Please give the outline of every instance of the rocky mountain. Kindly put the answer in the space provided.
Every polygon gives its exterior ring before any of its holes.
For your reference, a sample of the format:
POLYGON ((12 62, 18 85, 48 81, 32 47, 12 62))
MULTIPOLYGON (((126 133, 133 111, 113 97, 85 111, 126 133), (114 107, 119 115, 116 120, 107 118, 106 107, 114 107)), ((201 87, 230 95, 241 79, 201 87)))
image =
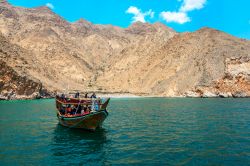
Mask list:
POLYGON ((126 93, 140 95, 163 96, 173 96, 208 97, 215 96, 228 97, 232 96, 239 97, 250 96, 250 41, 237 38, 223 32, 209 28, 203 28, 195 32, 178 33, 161 23, 150 24, 137 22, 126 28, 122 28, 110 25, 97 25, 82 19, 73 23, 69 23, 46 7, 28 8, 16 7, 3 0, 0 4, 0 63, 1 67, 0 90, 3 95, 13 90, 19 95, 31 95, 42 91, 48 93, 56 91, 64 91, 65 89, 85 91, 96 91, 102 93, 126 93))

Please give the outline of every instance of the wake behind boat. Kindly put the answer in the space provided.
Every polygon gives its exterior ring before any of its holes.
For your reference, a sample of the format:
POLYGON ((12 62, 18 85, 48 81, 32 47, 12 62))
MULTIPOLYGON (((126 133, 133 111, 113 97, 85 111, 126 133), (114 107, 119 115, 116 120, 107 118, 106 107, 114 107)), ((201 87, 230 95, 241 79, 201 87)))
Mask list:
POLYGON ((110 98, 107 98, 104 102, 102 99, 98 98, 81 98, 76 94, 75 98, 71 97, 65 97, 64 95, 58 96, 56 96, 57 117, 61 125, 72 128, 79 128, 93 131, 102 126, 102 124, 108 115, 107 109, 106 109, 109 102, 110 98))

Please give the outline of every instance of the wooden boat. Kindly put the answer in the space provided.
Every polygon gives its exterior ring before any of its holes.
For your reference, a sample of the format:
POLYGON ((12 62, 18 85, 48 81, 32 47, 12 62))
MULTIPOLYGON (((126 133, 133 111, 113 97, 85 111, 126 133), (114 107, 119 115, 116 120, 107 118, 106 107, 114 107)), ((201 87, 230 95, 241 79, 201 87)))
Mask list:
POLYGON ((107 109, 106 109, 110 99, 109 97, 104 103, 99 97, 98 99, 94 98, 69 98, 61 97, 57 96, 56 99, 57 117, 61 125, 71 128, 78 128, 82 129, 91 130, 93 131, 102 126, 102 124, 108 115, 107 109))

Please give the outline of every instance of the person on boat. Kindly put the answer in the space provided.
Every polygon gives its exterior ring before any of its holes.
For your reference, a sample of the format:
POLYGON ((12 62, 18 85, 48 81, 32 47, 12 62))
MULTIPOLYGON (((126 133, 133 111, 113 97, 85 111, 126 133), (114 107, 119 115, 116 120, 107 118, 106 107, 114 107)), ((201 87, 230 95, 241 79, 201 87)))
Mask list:
POLYGON ((91 96, 90 98, 96 98, 96 96, 95 91, 91 96))
POLYGON ((96 107, 97 109, 96 104, 98 104, 96 99, 95 101, 96 97, 97 99, 95 92, 91 95, 92 102, 91 109, 93 111, 97 111, 97 110, 96 107))
POLYGON ((75 111, 77 111, 75 106, 73 106, 73 108, 71 110, 70 114, 73 115, 77 112, 75 111))
POLYGON ((89 108, 87 104, 86 107, 85 105, 81 113, 83 115, 89 114, 90 113, 90 109, 89 108))
POLYGON ((61 99, 65 99, 65 96, 62 92, 61 97, 61 99))
POLYGON ((88 93, 86 93, 84 98, 88 98, 88 93))
POLYGON ((79 98, 80 97, 80 93, 78 92, 76 92, 75 97, 75 98, 79 98))
POLYGON ((88 107, 84 106, 82 111, 81 112, 82 115, 84 115, 87 109, 87 108, 88 107))
POLYGON ((82 106, 80 105, 78 105, 77 109, 76 114, 81 114, 82 106))
POLYGON ((62 106, 59 111, 63 116, 65 114, 65 110, 62 106))
POLYGON ((72 108, 71 110, 71 105, 69 103, 66 109, 66 113, 64 114, 68 115, 66 114, 71 114, 72 108))
POLYGON ((87 107, 85 113, 85 114, 89 114, 91 110, 90 111, 89 107, 87 107))

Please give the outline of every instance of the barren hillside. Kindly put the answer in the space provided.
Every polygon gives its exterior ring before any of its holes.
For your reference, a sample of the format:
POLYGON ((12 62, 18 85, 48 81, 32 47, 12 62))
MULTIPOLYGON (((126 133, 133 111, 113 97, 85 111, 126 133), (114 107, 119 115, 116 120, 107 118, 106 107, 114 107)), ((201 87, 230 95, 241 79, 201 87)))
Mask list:
POLYGON ((15 7, 4 1, 0 5, 0 54, 1 70, 0 87, 1 93, 7 93, 12 90, 16 90, 17 95, 30 95, 41 90, 56 91, 62 91, 67 88, 71 90, 76 89, 83 91, 93 91, 113 93, 129 93, 138 95, 207 97, 216 96, 226 97, 230 96, 241 97, 250 96, 250 41, 237 38, 217 30, 209 28, 203 28, 193 33, 178 33, 161 23, 150 24, 137 22, 126 28, 122 28, 110 25, 95 25, 83 19, 73 23, 69 23, 46 7, 29 8, 15 7), (15 78, 24 78, 35 84, 34 86, 28 85, 23 86, 30 91, 19 90, 24 81, 16 81, 15 78), (13 72, 12 76, 7 75, 13 72))

